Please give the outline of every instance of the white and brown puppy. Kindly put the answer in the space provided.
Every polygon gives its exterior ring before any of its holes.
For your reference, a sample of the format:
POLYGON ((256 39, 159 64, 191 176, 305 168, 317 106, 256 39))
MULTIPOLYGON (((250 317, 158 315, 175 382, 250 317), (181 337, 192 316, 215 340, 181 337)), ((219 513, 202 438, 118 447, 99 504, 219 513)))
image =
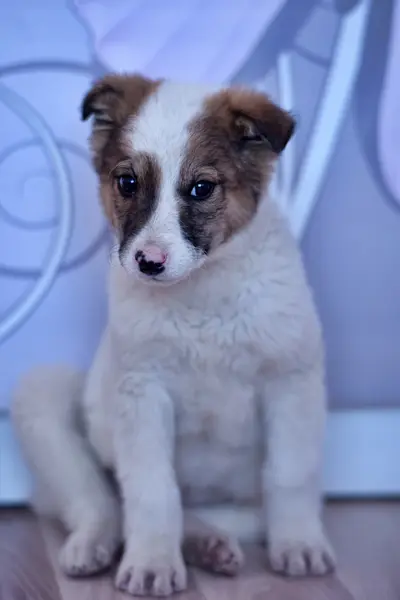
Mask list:
POLYGON ((97 83, 83 101, 83 118, 95 116, 91 141, 104 210, 115 231, 118 247, 111 260, 109 321, 87 379, 63 369, 44 369, 28 376, 17 391, 13 411, 15 424, 36 481, 36 504, 61 519, 70 533, 60 556, 65 572, 80 576, 109 566, 123 538, 125 551, 116 578, 117 586, 134 594, 166 595, 186 587, 185 561, 226 574, 236 573, 243 559, 235 539, 195 528, 187 521, 181 506, 221 504, 250 505, 263 502, 268 556, 273 570, 291 575, 324 574, 333 566, 333 556, 321 526, 319 481, 325 414, 324 363, 320 327, 296 245, 274 202, 268 196, 268 184, 276 158, 292 136, 294 119, 260 93, 242 89, 220 89, 148 80, 139 76, 109 75, 97 83), (117 494, 105 472, 115 473, 117 494))

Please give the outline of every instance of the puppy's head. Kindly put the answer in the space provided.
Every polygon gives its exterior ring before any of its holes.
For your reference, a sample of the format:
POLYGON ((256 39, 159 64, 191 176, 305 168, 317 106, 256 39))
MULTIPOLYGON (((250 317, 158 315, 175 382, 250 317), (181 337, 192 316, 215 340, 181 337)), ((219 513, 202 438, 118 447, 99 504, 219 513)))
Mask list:
POLYGON ((105 212, 118 236, 120 262, 128 272, 145 280, 160 283, 172 283, 183 279, 206 261, 207 257, 252 219, 268 182, 276 158, 285 147, 294 130, 294 119, 260 93, 239 88, 217 90, 198 86, 150 80, 140 76, 110 75, 96 83, 82 103, 82 119, 94 116, 91 140, 94 164, 100 179, 101 196, 105 212))

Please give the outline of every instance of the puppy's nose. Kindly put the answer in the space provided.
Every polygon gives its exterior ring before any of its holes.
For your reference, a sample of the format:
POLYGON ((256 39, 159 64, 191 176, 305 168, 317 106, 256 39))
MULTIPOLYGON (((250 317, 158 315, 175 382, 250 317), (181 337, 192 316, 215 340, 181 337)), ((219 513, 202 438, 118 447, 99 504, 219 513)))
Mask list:
POLYGON ((167 256, 161 249, 156 246, 152 245, 147 245, 142 250, 138 250, 135 255, 135 259, 138 264, 139 270, 144 274, 150 276, 154 276, 159 274, 163 272, 165 268, 164 263, 166 262, 167 256))

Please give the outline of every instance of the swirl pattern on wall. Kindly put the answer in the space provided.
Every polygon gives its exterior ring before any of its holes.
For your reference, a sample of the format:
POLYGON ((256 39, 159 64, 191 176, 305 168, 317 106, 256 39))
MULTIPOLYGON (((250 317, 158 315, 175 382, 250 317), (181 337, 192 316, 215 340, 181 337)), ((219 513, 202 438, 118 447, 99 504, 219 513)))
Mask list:
POLYGON ((0 343, 11 334, 27 319, 49 290, 63 260, 70 239, 72 224, 71 184, 69 174, 64 159, 51 130, 39 113, 19 95, 1 83, 0 88, 0 100, 18 114, 30 128, 34 134, 40 138, 44 150, 56 176, 56 182, 59 201, 60 218, 58 231, 54 239, 46 264, 27 296, 20 301, 3 319, 0 324, 0 343))
MULTIPOLYGON (((102 226, 101 230, 72 256, 69 248, 73 231, 74 201, 70 171, 66 157, 72 156, 86 162, 90 167, 90 157, 88 151, 72 141, 57 138, 44 116, 35 109, 32 104, 10 87, 0 83, 0 102, 23 121, 32 133, 32 137, 11 144, 0 151, 0 170, 4 167, 6 174, 9 170, 9 162, 14 160, 21 164, 25 164, 21 157, 26 150, 34 148, 41 151, 47 163, 33 173, 38 179, 47 180, 51 185, 51 215, 28 216, 19 214, 14 204, 8 205, 8 198, 4 184, 0 200, 0 221, 18 231, 45 233, 49 238, 47 253, 41 265, 27 265, 11 260, 4 248, 1 254, 0 265, 0 276, 29 282, 29 291, 0 314, 0 344, 15 333, 29 318, 43 301, 59 273, 71 271, 81 266, 87 261, 104 245, 108 243, 108 232, 106 226, 102 226)), ((0 70, 0 77, 50 71, 86 74, 100 73, 101 69, 70 61, 48 61, 27 62, 8 65, 0 70)), ((25 182, 21 179, 20 184, 22 189, 25 182)))

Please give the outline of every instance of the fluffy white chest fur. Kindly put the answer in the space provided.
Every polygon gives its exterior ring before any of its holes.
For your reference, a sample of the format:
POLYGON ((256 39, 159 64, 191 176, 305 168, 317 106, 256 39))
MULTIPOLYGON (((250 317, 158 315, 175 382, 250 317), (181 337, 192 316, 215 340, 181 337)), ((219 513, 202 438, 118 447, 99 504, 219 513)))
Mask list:
MULTIPOLYGON (((261 500, 261 470, 265 447, 265 424, 263 402, 269 378, 274 379, 279 369, 290 368, 290 362, 313 360, 318 345, 319 329, 304 282, 302 269, 286 226, 274 206, 265 205, 252 225, 231 242, 218 257, 178 286, 160 289, 132 281, 116 259, 112 262, 110 284, 110 321, 89 379, 84 401, 89 438, 106 465, 113 468, 115 463, 112 427, 114 411, 112 388, 116 386, 121 373, 143 373, 144 379, 150 370, 172 397, 175 409, 175 463, 179 482, 185 504, 219 503, 232 501, 241 503, 261 500)), ((149 452, 153 440, 149 436, 149 452)))

